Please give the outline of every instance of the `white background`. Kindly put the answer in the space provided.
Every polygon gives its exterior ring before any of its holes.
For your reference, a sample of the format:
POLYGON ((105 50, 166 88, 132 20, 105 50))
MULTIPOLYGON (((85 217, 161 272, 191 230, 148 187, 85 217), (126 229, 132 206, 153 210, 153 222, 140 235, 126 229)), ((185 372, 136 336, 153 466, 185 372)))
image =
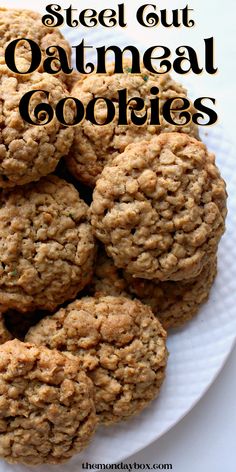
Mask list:
MULTIPOLYGON (((126 461, 128 463, 172 463, 174 472, 236 472, 236 349, 234 349, 222 372, 204 397, 192 411, 177 425, 156 442, 126 461)), ((194 46, 201 58, 203 38, 214 36, 216 43, 216 61, 220 71, 214 76, 203 75, 195 76, 188 74, 187 81, 192 84, 194 90, 200 90, 199 96, 208 95, 216 98, 217 102, 216 106, 220 121, 231 140, 236 144, 235 116, 236 112, 235 87, 236 75, 236 43, 235 39, 236 31, 235 25, 236 5, 235 0, 188 0, 189 7, 194 9, 193 17, 196 22, 196 26, 190 30, 184 28, 167 30, 163 28, 149 30, 139 27, 133 19, 137 6, 149 2, 137 0, 123 0, 127 7, 127 13, 129 20, 129 27, 125 30, 132 40, 130 44, 137 40, 147 47, 156 44, 170 44, 178 46, 185 43, 194 46)), ((88 1, 75 1, 64 1, 65 6, 72 4, 80 9, 96 6, 97 9, 112 7, 123 2, 110 0, 88 1)), ((39 1, 35 2, 14 0, 1 0, 1 6, 39 9, 44 5, 51 2, 39 1)), ((159 8, 182 8, 187 5, 187 0, 161 0, 157 2, 153 0, 149 3, 157 4, 159 8)), ((58 0, 53 3, 63 3, 58 0)))

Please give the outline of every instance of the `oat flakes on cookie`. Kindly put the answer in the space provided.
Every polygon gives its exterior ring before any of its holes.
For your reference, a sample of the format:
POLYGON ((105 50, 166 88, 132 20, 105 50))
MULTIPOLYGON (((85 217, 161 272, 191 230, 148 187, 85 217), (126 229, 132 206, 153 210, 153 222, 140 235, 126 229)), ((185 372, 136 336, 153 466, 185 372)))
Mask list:
POLYGON ((138 299, 143 303, 150 306, 155 316, 157 316, 163 327, 166 329, 182 326, 197 314, 202 304, 207 300, 217 272, 217 260, 216 256, 203 268, 199 275, 191 279, 180 281, 170 281, 162 282, 157 279, 151 280, 142 279, 133 277, 121 269, 115 267, 113 260, 107 256, 105 252, 101 250, 98 256, 92 281, 89 285, 88 290, 91 295, 101 295, 124 296, 138 299))
MULTIPOLYGON (((0 93, 1 97, 0 110, 0 120, 1 124, 0 135, 0 188, 8 188, 36 181, 54 171, 61 157, 67 154, 72 143, 74 132, 71 126, 67 128, 60 123, 55 116, 49 124, 43 126, 31 125, 22 119, 19 109, 20 100, 25 93, 34 90, 44 90, 49 92, 49 97, 47 100, 44 93, 38 93, 30 100, 30 108, 31 118, 35 121, 36 119, 33 113, 36 106, 42 102, 48 102, 53 108, 57 104, 59 100, 67 96, 67 92, 63 83, 55 77, 45 73, 36 72, 27 76, 20 76, 11 72, 4 63, 3 59, 0 59, 0 93)), ((73 122, 74 110, 72 103, 65 107, 66 120, 73 122)))
MULTIPOLYGON (((151 73, 144 68, 142 68, 141 74, 130 74, 130 62, 125 62, 124 74, 114 74, 114 64, 107 65, 107 74, 95 74, 83 76, 74 86, 72 90, 71 95, 78 98, 86 106, 91 99, 95 97, 104 97, 115 101, 116 115, 112 123, 101 126, 96 126, 86 119, 75 128, 75 135, 73 144, 66 160, 70 172, 79 180, 92 187, 95 185, 96 181, 105 165, 114 157, 122 153, 128 144, 152 138, 156 134, 163 132, 180 131, 198 137, 198 131, 197 126, 192 123, 185 126, 174 126, 165 121, 161 114, 161 126, 156 126, 150 125, 136 126, 128 118, 128 126, 121 126, 117 124, 118 116, 118 90, 127 88, 129 98, 137 96, 145 100, 145 104, 149 106, 150 93, 150 89, 154 86, 159 87, 160 105, 160 113, 164 103, 167 99, 175 97, 187 97, 187 92, 181 85, 177 83, 167 74, 159 76, 151 73)), ((99 122, 103 122, 106 116, 106 105, 101 101, 96 108, 96 117, 99 122)), ((176 100, 175 107, 181 106, 182 102, 176 100)), ((174 113, 175 121, 181 122, 176 113, 174 113)), ((193 107, 191 107, 189 112, 193 112, 193 107)))
POLYGON ((172 280, 179 280, 192 278, 198 275, 203 267, 216 252, 219 241, 224 231, 226 212, 226 195, 225 184, 215 164, 215 156, 208 152, 205 145, 194 138, 182 133, 163 133, 151 140, 131 145, 109 165, 105 167, 96 185, 91 206, 91 221, 96 237, 105 244, 108 255, 112 257, 116 266, 124 269, 133 276, 147 279, 172 280))
POLYGON ((167 359, 166 340, 166 333, 157 319, 149 308, 137 300, 133 301, 123 297, 102 296, 100 297, 88 297, 75 301, 52 316, 45 318, 37 325, 31 329, 26 337, 27 341, 64 351, 66 350, 79 357, 82 367, 91 378, 95 386, 95 406, 100 422, 110 424, 126 419, 132 415, 139 413, 151 401, 157 396, 164 378, 167 359))
POLYGON ((84 373, 79 370, 79 363, 76 357, 62 354, 55 351, 14 340, 0 346, 0 457, 11 463, 20 463, 32 465, 47 463, 56 464, 67 460, 84 449, 88 444, 95 430, 97 422, 93 398, 93 388, 91 380, 84 373))
POLYGON ((145 304, 149 305, 165 329, 181 327, 195 316, 198 312, 202 304, 207 301, 212 286, 217 272, 217 258, 213 257, 211 261, 205 265, 199 275, 192 279, 180 281, 171 281, 161 282, 157 280, 148 280, 135 278, 126 273, 126 279, 129 294, 135 296, 145 304))
POLYGON ((23 341, 26 335, 30 328, 38 323, 44 316, 47 316, 51 313, 40 310, 29 312, 27 310, 23 317, 21 312, 14 310, 9 310, 1 316, 3 317, 5 326, 11 335, 9 339, 16 338, 23 341))
MULTIPOLYGON (((0 56, 4 57, 6 48, 13 40, 21 38, 26 38, 34 41, 39 47, 42 53, 42 58, 46 58, 46 48, 53 46, 59 46, 63 48, 67 55, 70 64, 71 58, 71 47, 58 28, 45 26, 42 22, 42 15, 34 11, 22 9, 14 9, 0 8, 0 56)), ((19 68, 19 59, 24 58, 27 62, 24 67, 20 66, 19 70, 24 71, 28 71, 32 58, 31 48, 26 41, 18 43, 16 54, 16 63, 19 68)), ((69 85, 70 81, 70 76, 60 72, 55 76, 69 85)), ((60 64, 55 60, 52 66, 54 70, 58 70, 60 64)), ((40 69, 42 72, 42 67, 40 69)), ((55 51, 54 54, 56 56, 55 51)))
POLYGON ((54 176, 49 176, 36 183, 17 188, 12 191, 3 190, 0 194, 0 313, 12 309, 23 312, 39 309, 51 311, 67 300, 75 298, 78 292, 82 290, 92 277, 95 254, 95 247, 92 229, 87 217, 88 208, 72 185, 54 176))

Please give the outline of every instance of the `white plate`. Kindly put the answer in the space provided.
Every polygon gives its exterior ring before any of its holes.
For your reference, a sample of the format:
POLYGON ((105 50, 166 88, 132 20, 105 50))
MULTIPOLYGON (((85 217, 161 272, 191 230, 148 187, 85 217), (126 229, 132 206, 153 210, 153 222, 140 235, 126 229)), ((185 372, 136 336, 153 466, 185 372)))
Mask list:
MULTIPOLYGON (((203 135, 203 140, 217 156, 217 163, 226 181, 229 195, 228 206, 227 230, 220 245, 218 274, 209 300, 201 309, 199 315, 182 329, 170 334, 168 341, 168 348, 170 353, 166 379, 158 399, 151 404, 142 414, 126 423, 109 428, 100 428, 90 446, 83 454, 77 456, 67 464, 58 467, 48 466, 37 467, 37 471, 47 472, 51 470, 61 472, 80 472, 82 462, 97 463, 113 463, 123 460, 151 443, 161 436, 176 424, 183 416, 187 414, 200 399, 212 383, 222 368, 233 346, 236 333, 236 306, 235 302, 236 282, 236 240, 235 235, 236 207, 235 190, 236 186, 235 171, 235 157, 231 146, 220 127, 207 128, 207 134, 203 135)), ((99 44, 117 44, 117 39, 109 33, 100 38, 99 44)), ((79 44, 78 33, 76 37, 72 30, 67 30, 67 36, 73 44, 79 44)), ((13 470, 13 466, 0 461, 0 472, 9 472, 13 470)), ((87 35, 87 44, 98 44, 94 35, 87 35)), ((20 466, 14 466, 14 470, 21 472, 32 468, 20 466)), ((127 43, 124 36, 118 44, 127 43)))
MULTIPOLYGON (((235 172, 235 155, 221 128, 212 128, 203 139, 210 149, 217 154, 217 162, 227 183, 228 192, 230 196, 228 203, 229 212, 227 220, 227 230, 220 244, 219 257, 219 268, 217 277, 211 293, 210 299, 201 309, 199 315, 183 328, 170 334, 168 341, 168 348, 170 353, 166 378, 159 398, 150 405, 142 414, 127 422, 110 428, 100 428, 88 449, 82 454, 77 456, 70 462, 62 466, 57 466, 57 472, 80 472, 82 462, 97 463, 113 463, 123 460, 151 443, 161 436, 176 424, 183 416, 187 414, 200 399, 215 379, 222 368, 233 346, 236 332, 236 306, 235 302, 236 282, 236 243, 235 239, 236 201, 232 197, 235 192, 236 180, 234 176, 235 172)), ((0 472, 12 472, 13 467, 1 461, 0 466, 0 472)), ((47 472, 55 470, 54 466, 37 467, 37 471, 47 472)), ((14 470, 21 472, 31 468, 15 465, 14 470)))

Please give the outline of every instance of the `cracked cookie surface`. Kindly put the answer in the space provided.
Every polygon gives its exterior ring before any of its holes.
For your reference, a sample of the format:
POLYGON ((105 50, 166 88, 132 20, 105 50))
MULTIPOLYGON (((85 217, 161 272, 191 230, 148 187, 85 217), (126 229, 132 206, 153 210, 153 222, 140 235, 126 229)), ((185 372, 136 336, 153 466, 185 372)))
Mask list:
POLYGON ((97 259, 93 278, 88 288, 88 292, 92 295, 99 296, 103 295, 122 296, 133 298, 137 298, 143 303, 151 307, 154 314, 159 320, 165 329, 180 327, 193 318, 198 312, 202 304, 207 301, 212 286, 217 272, 217 260, 216 256, 204 267, 198 276, 188 280, 178 281, 171 281, 161 282, 156 279, 152 280, 147 280, 133 277, 124 271, 115 267, 113 260, 106 255, 105 251, 100 250, 97 259))
POLYGON ((40 347, 14 340, 6 343, 0 347, 0 456, 11 463, 21 463, 31 465, 46 463, 56 464, 67 460, 85 448, 95 431, 97 422, 93 398, 93 388, 91 380, 84 373, 79 370, 79 363, 76 357, 59 353, 40 346, 40 347))
MULTIPOLYGON (((33 112, 37 106, 43 102, 49 104, 54 109, 59 100, 67 97, 67 92, 63 83, 55 77, 45 73, 36 72, 26 76, 15 74, 8 69, 1 57, 0 62, 0 121, 1 125, 0 130, 0 188, 8 188, 39 180, 42 176, 46 176, 54 171, 61 157, 67 154, 71 145, 73 140, 74 132, 72 128, 63 126, 57 119, 55 113, 50 123, 46 125, 31 125, 22 119, 20 114, 19 105, 21 99, 28 91, 41 90, 49 92, 48 99, 42 91, 32 96, 29 106, 30 117, 34 122, 38 122, 33 112)), ((74 110, 73 105, 69 103, 65 108, 65 115, 68 123, 73 122, 74 110)))
POLYGON ((59 305, 66 301, 75 298, 78 292, 83 289, 92 277, 95 252, 95 245, 91 226, 87 218, 88 208, 73 186, 55 176, 50 176, 37 183, 18 188, 13 191, 1 191, 0 197, 0 313, 12 309, 23 312, 39 309, 52 311, 59 305))
POLYGON ((110 424, 126 419, 130 416, 138 413, 152 401, 158 394, 164 378, 167 359, 166 340, 166 333, 149 308, 137 300, 133 301, 123 297, 102 296, 100 297, 87 297, 76 301, 61 309, 51 317, 44 318, 40 323, 31 329, 26 337, 27 341, 54 349, 71 352, 80 359, 81 366, 93 381, 95 388, 95 405, 97 414, 101 423, 110 424))
POLYGON ((96 237, 105 245, 107 253, 113 259, 116 266, 124 269, 133 276, 146 279, 173 280, 188 279, 197 276, 208 261, 216 252, 219 241, 225 229, 226 205, 226 195, 225 184, 215 164, 215 156, 208 152, 205 145, 194 138, 182 133, 163 133, 149 141, 145 141, 128 146, 123 154, 115 158, 110 165, 106 166, 97 182, 91 207, 91 221, 96 237))
POLYGON ((89 285, 86 290, 91 296, 95 295, 93 294, 100 295, 100 294, 113 296, 122 296, 126 297, 130 295, 128 295, 128 287, 126 279, 124 278, 122 269, 118 269, 114 264, 113 260, 108 257, 104 249, 100 246, 98 246, 97 256, 95 264, 94 273, 91 281, 89 285))
POLYGON ((207 301, 212 286, 217 272, 217 259, 215 257, 205 265, 199 275, 192 279, 181 281, 173 281, 159 282, 156 280, 148 280, 131 277, 128 273, 127 278, 128 290, 130 294, 136 297, 149 306, 150 306, 153 312, 158 318, 162 325, 165 329, 181 327, 195 316, 198 312, 202 304, 207 301))
MULTIPOLYGON (((163 119, 162 110, 164 102, 168 99, 176 97, 187 97, 187 92, 181 85, 177 83, 167 74, 158 76, 142 68, 140 74, 130 74, 130 63, 125 61, 126 66, 123 74, 114 74, 114 64, 107 65, 107 74, 94 74, 87 76, 81 76, 80 80, 74 85, 71 94, 80 100, 86 106, 90 100, 96 97, 104 97, 113 100, 116 112, 113 122, 102 126, 98 126, 85 119, 82 123, 75 127, 75 134, 74 141, 66 160, 69 170, 79 180, 90 186, 94 187, 96 181, 105 165, 118 155, 122 153, 129 144, 146 139, 151 139, 156 133, 177 131, 184 132, 197 137, 198 133, 197 126, 192 123, 184 126, 171 125, 163 119), (128 125, 118 125, 119 110, 118 105, 118 90, 127 89, 128 93, 128 98, 137 97, 144 99, 146 108, 150 107, 149 99, 154 97, 150 92, 151 87, 158 87, 160 100, 160 125, 153 125, 145 124, 141 126, 134 125, 129 117, 130 111, 128 109, 128 125)), ((99 123, 103 123, 106 117, 107 107, 101 100, 96 106, 96 118, 99 123)), ((175 100, 174 106, 179 109, 182 105, 182 100, 175 100)), ((183 122, 176 112, 173 116, 177 123, 183 122)), ((135 114, 143 116, 144 111, 135 114)), ((194 113, 191 105, 189 112, 194 113)), ((150 109, 147 117, 150 119, 150 109)))
MULTIPOLYGON (((6 48, 10 42, 16 39, 25 38, 32 40, 38 45, 41 51, 43 60, 46 58, 46 49, 53 46, 61 46, 65 51, 70 64, 71 59, 71 48, 67 40, 63 36, 58 28, 45 26, 42 22, 42 16, 38 13, 34 11, 22 9, 14 9, 0 8, 0 56, 4 57, 6 48)), ((18 59, 23 58, 28 62, 25 68, 19 70, 24 71, 28 70, 32 60, 32 54, 30 46, 26 41, 18 43, 15 58, 17 66, 18 64, 18 59)), ((60 71, 56 76, 57 77, 68 85, 70 82, 70 75, 67 75, 60 71)), ((52 66, 54 70, 58 70, 59 64, 55 59, 52 66)), ((59 57, 54 50, 54 56, 59 57)), ((43 71, 42 65, 38 70, 43 71)))

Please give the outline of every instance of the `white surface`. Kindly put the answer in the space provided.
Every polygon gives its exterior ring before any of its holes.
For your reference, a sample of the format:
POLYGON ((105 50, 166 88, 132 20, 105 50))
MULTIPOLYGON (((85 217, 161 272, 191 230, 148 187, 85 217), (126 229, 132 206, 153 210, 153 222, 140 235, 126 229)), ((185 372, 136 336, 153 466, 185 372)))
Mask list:
MULTIPOLYGON (((236 411, 235 404, 236 382, 235 367, 236 355, 235 351, 228 364, 208 393, 187 417, 183 420, 172 430, 147 449, 131 458, 126 462, 151 463, 172 463, 175 472, 198 472, 219 472, 223 471, 234 472, 236 468, 235 441, 236 433, 236 411)), ((189 0, 189 6, 195 8, 198 13, 198 24, 199 39, 215 35, 217 47, 217 61, 220 69, 216 76, 208 77, 196 77, 188 75, 188 82, 199 88, 199 95, 210 95, 217 98, 217 109, 220 120, 233 140, 235 139, 235 126, 234 122, 235 108, 235 66, 230 62, 234 60, 235 52, 234 25, 235 5, 234 0, 227 0, 224 5, 220 0, 189 0)), ((156 42, 152 40, 154 32, 142 30, 142 35, 138 32, 138 37, 148 45, 159 43, 164 44, 158 31, 156 42)), ((33 7, 29 1, 10 1, 0 2, 9 6, 33 7)), ((75 1, 74 5, 82 8, 93 5, 94 1, 75 1)), ((105 4, 110 7, 119 3, 109 0, 109 2, 100 1, 95 3, 101 7, 105 4)), ((186 2, 176 0, 171 2, 175 8, 185 6, 186 2)), ((133 6, 144 2, 133 0, 129 4, 133 6)), ((132 37, 137 36, 137 32, 134 28, 130 33, 132 37)), ((163 4, 171 3, 159 0, 158 5, 163 8, 163 4)), ((176 31, 176 41, 179 46, 179 31, 176 31)), ((36 2, 34 8, 42 3, 47 4, 48 2, 36 2)), ((231 293, 236 305, 235 292, 231 293)), ((102 462, 106 462, 106 454, 104 454, 102 462)), ((90 459, 85 453, 85 461, 90 459)), ((194 34, 189 32, 189 39, 194 34)), ((233 167, 231 173, 236 173, 233 167)), ((192 44, 190 39, 187 44, 192 44)), ((228 158, 226 154, 225 158, 226 162, 228 158)))

